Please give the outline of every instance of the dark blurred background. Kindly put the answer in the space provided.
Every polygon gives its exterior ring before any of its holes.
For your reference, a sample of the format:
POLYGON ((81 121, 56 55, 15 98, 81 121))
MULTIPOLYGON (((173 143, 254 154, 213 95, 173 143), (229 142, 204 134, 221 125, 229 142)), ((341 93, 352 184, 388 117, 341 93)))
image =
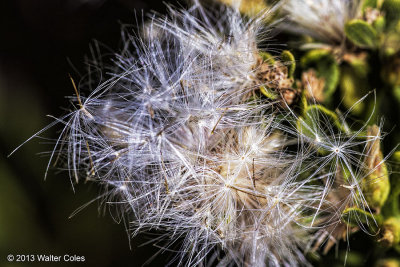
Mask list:
MULTIPOLYGON (((45 182, 44 176, 49 157, 40 153, 52 150, 52 146, 44 139, 34 139, 23 146, 8 159, 7 154, 35 133, 53 121, 47 114, 59 117, 67 113, 71 106, 66 96, 72 96, 74 92, 68 74, 72 75, 77 83, 85 70, 84 57, 90 54, 89 46, 94 40, 98 40, 115 51, 120 47, 120 24, 136 24, 137 18, 153 10, 165 14, 165 5, 159 0, 145 0, 0 0, 0 180, 0 266, 38 266, 44 264, 32 263, 8 263, 5 257, 9 254, 31 254, 76 255, 85 257, 85 263, 49 263, 48 266, 140 266, 150 258, 158 249, 150 245, 141 246, 147 239, 146 235, 129 241, 124 225, 116 223, 107 212, 98 212, 98 202, 94 202, 69 220, 69 217, 76 209, 94 199, 101 189, 92 184, 78 184, 73 192, 70 180, 67 172, 51 168, 45 182)), ((61 124, 46 131, 42 137, 54 139, 58 136, 61 124)), ((169 255, 161 255, 150 263, 150 266, 161 266, 167 262, 169 255)))

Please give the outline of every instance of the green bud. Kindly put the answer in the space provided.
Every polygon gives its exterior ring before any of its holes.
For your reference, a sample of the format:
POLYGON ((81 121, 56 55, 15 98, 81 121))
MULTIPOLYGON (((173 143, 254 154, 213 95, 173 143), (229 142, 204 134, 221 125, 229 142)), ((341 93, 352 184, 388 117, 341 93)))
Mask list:
POLYGON ((355 19, 350 21, 346 23, 345 28, 346 37, 356 45, 360 47, 365 47, 372 48, 376 46, 378 39, 376 30, 369 24, 366 22, 362 20, 355 19))

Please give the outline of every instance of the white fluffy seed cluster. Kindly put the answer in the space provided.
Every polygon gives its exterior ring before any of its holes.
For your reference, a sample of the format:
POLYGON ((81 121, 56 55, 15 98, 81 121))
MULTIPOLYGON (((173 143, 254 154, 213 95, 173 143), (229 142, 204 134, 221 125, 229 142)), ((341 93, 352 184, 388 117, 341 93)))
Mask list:
POLYGON ((297 34, 306 34, 320 41, 330 44, 342 44, 345 39, 344 27, 346 22, 359 16, 363 0, 284 0, 283 8, 288 16, 288 20, 285 24, 285 28, 297 34))
POLYGON ((60 119, 66 126, 57 143, 66 159, 72 176, 77 179, 83 175, 106 186, 105 198, 118 207, 129 223, 133 233, 154 230, 163 234, 154 242, 166 241, 162 245, 163 249, 176 249, 176 243, 180 244, 176 264, 190 266, 211 264, 249 266, 308 266, 304 254, 313 244, 318 246, 327 238, 333 239, 336 227, 341 221, 341 212, 347 207, 354 205, 368 211, 368 206, 362 195, 360 184, 365 174, 362 162, 369 152, 361 149, 368 142, 360 137, 362 130, 354 135, 345 131, 333 132, 328 118, 320 118, 318 112, 310 113, 315 123, 307 128, 307 135, 295 125, 300 119, 290 110, 277 112, 276 103, 260 96, 257 89, 266 82, 257 81, 259 57, 259 44, 268 30, 263 29, 266 14, 245 22, 236 10, 222 9, 215 17, 197 5, 186 11, 178 11, 172 8, 168 18, 154 17, 142 32, 143 37, 137 37, 124 33, 125 48, 115 58, 110 79, 100 85, 86 97, 78 96, 78 109, 67 117, 60 119), (339 169, 342 165, 353 171, 344 179, 339 169), (322 157, 317 153, 321 148, 326 152, 322 157))

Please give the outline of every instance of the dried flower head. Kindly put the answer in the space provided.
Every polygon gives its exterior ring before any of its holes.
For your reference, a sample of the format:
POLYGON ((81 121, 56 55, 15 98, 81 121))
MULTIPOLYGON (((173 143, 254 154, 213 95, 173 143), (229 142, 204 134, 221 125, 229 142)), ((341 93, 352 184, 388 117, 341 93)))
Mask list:
MULTIPOLYGON (((376 188, 376 183, 386 171, 379 144, 381 138, 379 126, 368 128, 365 124, 355 132, 345 121, 348 113, 341 116, 315 103, 305 103, 300 117, 291 106, 297 96, 297 89, 293 88, 293 69, 278 60, 267 60, 262 45, 267 41, 269 30, 264 24, 269 13, 265 11, 252 19, 243 19, 237 9, 224 8, 211 12, 196 3, 189 10, 178 10, 169 6, 169 16, 152 16, 139 35, 133 35, 123 30, 123 49, 113 57, 113 65, 106 67, 109 75, 85 97, 76 90, 76 110, 56 121, 65 124, 51 157, 58 153, 65 160, 73 181, 78 183, 82 178, 99 183, 105 188, 101 197, 116 208, 127 222, 133 236, 141 232, 155 230, 162 234, 153 241, 165 250, 179 246, 178 253, 174 260, 177 265, 194 266, 198 265, 281 266, 309 266, 304 254, 312 247, 320 247, 326 239, 325 252, 351 229, 358 227, 369 233, 367 225, 375 224, 372 214, 382 203, 375 198, 388 193, 376 192, 371 196, 365 194, 366 188, 376 188), (267 89, 278 95, 280 99, 268 96, 267 89)), ((342 25, 347 19, 356 15, 360 1, 303 1, 289 1, 286 8, 302 30, 323 41, 340 43, 343 39, 342 25), (319 22, 328 18, 328 25, 321 26, 319 22)), ((312 70, 303 75, 303 87, 310 87, 308 98, 322 100, 320 93, 324 84, 312 70)))
POLYGON ((261 85, 284 88, 288 69, 279 63, 272 69, 261 63, 259 42, 267 31, 259 32, 267 12, 252 20, 244 21, 237 10, 222 9, 217 21, 199 5, 180 11, 170 8, 169 17, 154 17, 144 29, 144 38, 135 38, 124 32, 125 47, 114 59, 115 65, 109 68, 112 75, 85 98, 77 92, 78 110, 59 120, 66 125, 58 142, 72 175, 78 182, 82 175, 105 186, 105 199, 117 206, 129 223, 133 234, 150 230, 160 230, 168 237, 162 247, 166 249, 181 240, 182 246, 177 261, 179 265, 200 265, 221 258, 219 264, 231 264, 259 266, 307 265, 302 249, 309 238, 309 230, 305 223, 321 198, 322 188, 299 178, 300 168, 308 151, 291 152, 288 147, 297 141, 285 133, 278 120, 274 102, 262 97, 258 90, 261 85))

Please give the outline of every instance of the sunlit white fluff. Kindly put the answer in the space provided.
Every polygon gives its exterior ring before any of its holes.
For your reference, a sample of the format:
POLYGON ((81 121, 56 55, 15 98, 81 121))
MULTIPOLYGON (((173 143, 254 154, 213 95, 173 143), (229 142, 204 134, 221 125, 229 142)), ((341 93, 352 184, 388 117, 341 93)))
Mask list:
MULTIPOLYGON (((381 137, 366 136, 364 125, 356 132, 352 132, 344 121, 346 116, 339 122, 344 126, 337 128, 330 118, 319 112, 309 112, 311 123, 305 123, 290 107, 278 113, 274 102, 260 96, 257 89, 266 82, 258 80, 257 75, 260 70, 259 42, 268 31, 262 31, 263 14, 253 20, 244 21, 236 10, 222 9, 220 20, 214 19, 200 6, 196 5, 187 11, 177 11, 171 7, 169 16, 163 18, 155 17, 142 30, 143 36, 123 35, 124 49, 113 58, 114 64, 109 69, 109 79, 99 85, 87 96, 78 93, 72 100, 76 102, 76 110, 57 121, 65 125, 53 153, 65 158, 72 177, 77 181, 82 178, 92 180, 104 185, 104 191, 99 197, 116 208, 134 235, 143 231, 156 230, 162 234, 153 241, 163 249, 178 250, 175 264, 190 266, 206 264, 260 266, 301 266, 309 264, 304 255, 307 245, 320 246, 326 238, 336 238, 336 232, 342 226, 342 212, 349 207, 356 207, 371 213, 360 184, 371 171, 364 163, 369 154, 365 149, 367 142, 381 137), (344 179, 343 169, 349 170, 344 179)), ((357 3, 343 2, 349 7, 357 3)))
MULTIPOLYGON (((372 160, 371 147, 371 142, 380 142, 382 138, 380 134, 372 135, 367 132, 367 123, 362 125, 354 132, 346 122, 347 117, 351 110, 340 116, 311 102, 302 117, 295 116, 297 132, 292 134, 298 135, 300 140, 306 144, 310 144, 316 154, 310 155, 311 162, 307 164, 308 158, 304 161, 303 171, 307 172, 308 179, 319 180, 324 189, 319 203, 315 208, 315 212, 311 221, 311 226, 319 229, 314 236, 313 244, 317 247, 324 244, 324 254, 344 236, 349 235, 349 225, 354 224, 354 220, 357 221, 358 227, 368 234, 375 235, 377 223, 371 215, 377 212, 371 206, 364 194, 363 183, 374 183, 378 181, 367 181, 369 175, 374 172, 384 163, 386 159, 374 160, 375 164, 372 168, 365 163, 372 160), (347 220, 352 217, 353 222, 344 225, 343 212, 349 208, 356 208, 362 210, 366 215, 356 214, 351 209, 347 220)), ((355 104, 356 105, 363 101, 369 95, 366 95, 355 104)), ((379 127, 375 126, 380 133, 379 127)))
POLYGON ((259 41, 262 17, 245 22, 236 10, 220 9, 220 20, 214 19, 199 5, 187 11, 177 11, 172 8, 167 18, 154 17, 143 30, 145 38, 124 34, 124 48, 114 59, 115 65, 110 68, 110 79, 100 85, 89 96, 77 95, 77 110, 60 121, 66 125, 57 143, 73 175, 78 180, 81 175, 104 185, 107 202, 119 207, 122 216, 126 218, 134 235, 142 231, 157 230, 164 232, 167 240, 161 245, 165 249, 174 246, 177 239, 183 242, 175 261, 180 265, 200 265, 221 258, 220 265, 231 264, 259 266, 307 265, 302 248, 309 238, 308 227, 304 222, 321 198, 322 188, 308 183, 312 179, 300 180, 299 171, 306 154, 290 152, 287 147, 297 141, 282 132, 273 109, 274 104, 260 97, 256 91, 262 82, 257 80, 259 57, 259 41))
POLYGON ((299 33, 308 35, 319 41, 326 43, 339 45, 343 43, 345 39, 344 27, 346 22, 359 16, 361 6, 363 1, 359 0, 283 0, 284 2, 282 6, 287 16, 288 20, 285 24, 285 28, 295 33, 299 33))

